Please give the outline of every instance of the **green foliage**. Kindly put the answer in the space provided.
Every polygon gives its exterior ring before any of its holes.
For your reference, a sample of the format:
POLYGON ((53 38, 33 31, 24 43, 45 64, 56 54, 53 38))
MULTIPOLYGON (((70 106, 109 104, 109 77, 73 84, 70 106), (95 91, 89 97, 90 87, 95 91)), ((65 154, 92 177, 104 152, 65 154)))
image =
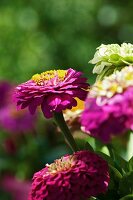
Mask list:
POLYGON ((113 149, 112 148, 113 153, 113 157, 112 157, 115 167, 117 167, 122 174, 124 174, 129 171, 128 162, 124 159, 113 149))
POLYGON ((123 176, 124 177, 120 180, 119 187, 119 191, 122 196, 128 195, 129 194, 133 194, 133 171, 129 172, 123 176))
POLYGON ((120 200, 133 200, 133 194, 129 195, 128 195, 121 198, 120 200))
MULTIPOLYGON (((96 151, 98 149, 100 150, 95 152, 100 155, 103 159, 107 161, 109 165, 109 169, 110 179, 109 186, 108 190, 106 194, 99 195, 98 198, 92 197, 91 196, 90 200, 96 199, 101 200, 109 199, 107 200, 117 200, 115 199, 125 200, 132 199, 133 196, 131 195, 133 192, 133 169, 132 171, 133 165, 133 158, 130 159, 129 162, 128 162, 117 153, 111 145, 108 145, 109 151, 109 153, 112 149, 111 156, 108 155, 102 152, 103 145, 100 141, 96 140, 95 141, 95 147, 96 151)), ((95 151, 89 143, 89 138, 87 142, 84 142, 87 140, 83 139, 76 139, 76 141, 80 149, 88 149, 92 151, 95 151)))
POLYGON ((83 150, 88 150, 93 152, 94 151, 93 148, 89 143, 89 142, 84 139, 76 138, 75 140, 77 144, 79 149, 81 150, 85 149, 83 150))
POLYGON ((4 191, 3 192, 0 188, 0 198, 3 200, 13 200, 10 194, 4 191))
POLYGON ((114 199, 118 199, 122 198, 122 200, 127 199, 130 197, 131 198, 132 196, 128 196, 124 197, 123 196, 133 193, 133 179, 132 162, 132 157, 129 161, 129 162, 126 161, 119 155, 114 151, 112 152, 114 153, 113 157, 111 157, 101 152, 96 152, 109 163, 110 177, 110 181, 108 190, 106 194, 104 195, 100 195, 98 198, 102 200, 106 199, 110 200, 114 199))
POLYGON ((59 1, 51 0, 42 0, 38 1, 32 0, 29 2, 26 0, 19 0, 9 1, 1 0, 0 3, 0 73, 0 79, 9 79, 15 82, 22 82, 29 79, 33 74, 53 68, 66 68, 71 67, 79 69, 85 72, 91 83, 94 79, 91 74, 92 68, 92 65, 87 63, 93 57, 96 47, 102 43, 107 44, 112 43, 133 42, 132 33, 133 35, 132 22, 133 15, 132 12, 132 1, 129 0, 124 2, 118 1, 109 1, 99 0, 87 1, 79 0, 75 1, 71 0, 57 0, 59 1))
POLYGON ((133 156, 132 156, 128 163, 129 169, 129 171, 133 171, 133 156))

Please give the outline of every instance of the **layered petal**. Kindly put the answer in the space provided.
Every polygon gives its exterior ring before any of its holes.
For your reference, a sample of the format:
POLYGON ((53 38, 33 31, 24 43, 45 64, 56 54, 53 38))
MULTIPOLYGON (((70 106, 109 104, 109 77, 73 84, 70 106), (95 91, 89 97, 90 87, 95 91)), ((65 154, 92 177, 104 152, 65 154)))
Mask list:
POLYGON ((46 200, 44 199, 51 200, 70 200, 74 199, 75 200, 79 200, 82 198, 88 198, 91 196, 96 196, 99 194, 106 192, 108 186, 109 180, 108 164, 100 157, 94 153, 84 150, 86 151, 81 151, 77 152, 72 155, 67 155, 57 160, 53 163, 49 165, 47 164, 45 168, 38 172, 34 174, 32 186, 31 191, 29 195, 29 200, 46 200))
POLYGON ((60 112, 63 110, 67 109, 71 109, 72 107, 77 105, 75 99, 76 97, 84 101, 86 97, 89 84, 87 83, 86 82, 86 78, 81 77, 83 73, 77 71, 70 68, 71 69, 65 70, 53 70, 34 75, 31 80, 30 80, 25 83, 23 83, 17 87, 14 95, 14 99, 16 102, 18 107, 21 109, 28 107, 31 114, 35 114, 34 113, 39 105, 41 105, 42 110, 46 118, 50 118, 53 116, 53 112, 60 112))

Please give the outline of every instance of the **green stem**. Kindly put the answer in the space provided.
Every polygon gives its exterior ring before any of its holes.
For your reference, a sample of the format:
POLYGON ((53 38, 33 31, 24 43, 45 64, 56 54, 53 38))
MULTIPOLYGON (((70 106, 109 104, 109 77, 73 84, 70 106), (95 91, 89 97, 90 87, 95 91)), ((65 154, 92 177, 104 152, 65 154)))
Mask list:
POLYGON ((58 125, 62 132, 67 142, 71 148, 74 152, 78 151, 78 148, 74 139, 72 135, 71 134, 70 130, 68 128, 68 126, 67 126, 63 116, 62 112, 58 113, 54 113, 54 118, 57 125, 58 125))

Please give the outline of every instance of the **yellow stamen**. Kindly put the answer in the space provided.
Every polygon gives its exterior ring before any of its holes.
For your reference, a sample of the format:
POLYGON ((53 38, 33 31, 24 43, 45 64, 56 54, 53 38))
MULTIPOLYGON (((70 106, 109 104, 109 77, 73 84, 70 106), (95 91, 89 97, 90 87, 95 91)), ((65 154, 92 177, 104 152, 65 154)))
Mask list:
POLYGON ((44 83, 44 81, 48 81, 54 78, 54 77, 58 77, 59 82, 60 81, 63 81, 66 75, 67 71, 68 70, 52 70, 44 72, 43 72, 40 74, 36 74, 32 76, 32 80, 35 82, 36 82, 37 85, 43 85, 44 83))
POLYGON ((64 171, 70 169, 74 164, 75 157, 74 156, 70 156, 67 158, 63 158, 63 157, 60 159, 55 160, 55 162, 49 165, 47 165, 48 167, 49 173, 54 175, 59 172, 62 171, 64 171))

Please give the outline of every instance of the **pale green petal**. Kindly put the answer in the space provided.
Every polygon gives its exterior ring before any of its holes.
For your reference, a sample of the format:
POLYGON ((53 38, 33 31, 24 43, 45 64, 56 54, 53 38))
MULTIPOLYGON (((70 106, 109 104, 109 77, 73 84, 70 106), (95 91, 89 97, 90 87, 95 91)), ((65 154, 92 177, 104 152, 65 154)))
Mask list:
POLYGON ((93 73, 95 73, 100 74, 103 70, 105 66, 111 66, 111 64, 107 62, 101 62, 100 64, 96 65, 93 69, 93 73))
POLYGON ((106 45, 102 44, 96 49, 96 53, 94 54, 94 58, 88 62, 95 65, 93 71, 93 73, 97 73, 98 74, 102 73, 102 72, 106 66, 110 66, 110 68, 113 67, 113 69, 116 68, 121 67, 119 68, 126 66, 133 65, 133 45, 130 43, 124 43, 120 45, 116 44, 112 44, 106 45))

